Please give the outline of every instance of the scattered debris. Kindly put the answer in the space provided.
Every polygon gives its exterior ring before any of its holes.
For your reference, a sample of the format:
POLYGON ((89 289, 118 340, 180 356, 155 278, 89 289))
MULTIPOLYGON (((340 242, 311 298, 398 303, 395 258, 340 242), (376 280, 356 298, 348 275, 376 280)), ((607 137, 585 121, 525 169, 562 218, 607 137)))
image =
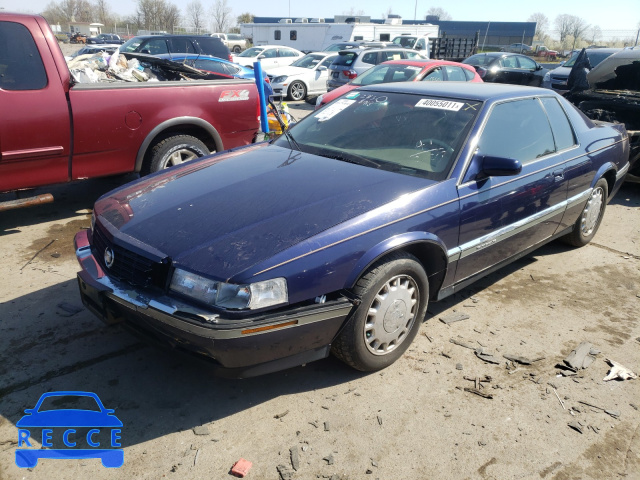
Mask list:
POLYGON ((587 402, 581 401, 577 401, 580 403, 605 412, 606 413, 614 418, 618 418, 621 414, 619 411, 613 410, 609 410, 602 407, 597 406, 587 402))
POLYGON ((588 342, 583 342, 578 345, 578 347, 571 352, 563 361, 565 365, 575 371, 588 368, 596 359, 595 356, 599 352, 588 342))
POLYGON ((463 371, 463 365, 461 363, 457 363, 456 365, 456 369, 461 371, 462 369, 463 371))
POLYGON ((638 406, 632 403, 628 404, 637 411, 638 410, 638 406))
POLYGON ((637 378, 637 375, 629 369, 618 363, 609 359, 604 359, 611 367, 609 373, 603 379, 603 381, 609 381, 615 379, 619 379, 624 380, 637 378))
POLYGON ((308 422, 308 423, 316 428, 319 428, 319 425, 317 421, 312 421, 314 422, 308 422))
POLYGON ((208 435, 211 433, 210 432, 207 425, 203 425, 195 427, 192 430, 195 435, 208 435))
POLYGON ((382 425, 383 421, 382 422, 382 418, 381 416, 377 416, 377 421, 379 425, 382 425))
POLYGON ((433 341, 431 337, 426 333, 424 333, 424 336, 428 339, 430 343, 433 343, 433 341))
POLYGON ((440 321, 448 325, 452 323, 468 319, 470 318, 470 316, 466 314, 462 313, 457 313, 455 312, 441 317, 439 317, 440 321))
POLYGON ((297 446, 295 446, 290 448, 290 458, 292 467, 296 472, 299 468, 300 464, 299 455, 299 451, 297 446))
POLYGON ((62 302, 57 305, 57 309, 56 313, 61 316, 66 317, 70 317, 82 311, 84 307, 79 307, 66 302, 62 302))
POLYGON ((171 469, 169 470, 174 473, 178 470, 178 466, 177 465, 173 465, 171 469))
POLYGON ((242 477, 246 476, 249 472, 252 466, 252 462, 241 458, 232 466, 231 473, 237 476, 242 477))
POLYGON ((289 412, 289 410, 286 410, 285 412, 274 415, 275 420, 276 419, 280 419, 287 415, 289 412))
POLYGON ((445 352, 441 352, 441 355, 445 357, 446 358, 450 359, 452 358, 449 354, 445 352))
POLYGON ((25 263, 20 269, 20 271, 21 271, 34 260, 37 256, 51 245, 57 240, 53 239, 46 245, 39 250, 32 256, 30 260, 25 263))
POLYGON ((199 448, 196 452, 194 459, 194 467, 197 464, 200 451, 199 448))
POLYGON ((333 454, 330 454, 322 459, 327 462, 327 465, 333 465, 335 461, 333 454))
POLYGON ((546 357, 538 357, 534 359, 529 359, 525 357, 505 354, 503 356, 504 358, 513 362, 519 363, 523 365, 531 365, 531 364, 544 359, 546 357))
POLYGON ((566 408, 563 402, 560 398, 555 388, 553 388, 553 390, 562 407, 564 408, 562 409, 566 409, 566 408))
POLYGON ((494 395, 487 393, 483 392, 475 388, 466 387, 465 386, 464 391, 469 392, 488 399, 492 399, 494 395))
POLYGON ((483 377, 473 377, 465 376, 463 377, 464 379, 469 381, 473 381, 475 385, 475 388, 478 389, 483 388, 482 383, 487 383, 491 382, 492 378, 491 376, 486 375, 483 377))
POLYGON ((485 351, 484 347, 480 347, 476 349, 475 348, 474 354, 480 359, 488 363, 495 364, 500 364, 500 361, 495 357, 491 354, 485 351))
POLYGON ((279 474, 281 480, 292 480, 293 478, 294 473, 288 466, 284 465, 281 464, 276 467, 279 474))
POLYGON ((378 467, 378 466, 377 462, 373 459, 371 459, 371 465, 374 467, 378 467))
POLYGON ((568 426, 581 434, 583 433, 583 431, 582 427, 579 422, 575 421, 568 423, 568 426))
POLYGON ((369 468, 364 472, 367 474, 372 474, 373 472, 373 470, 369 468))
POLYGON ((330 423, 327 421, 325 421, 324 424, 324 431, 326 432, 330 431, 330 423))
POLYGON ((450 338, 450 343, 451 343, 473 350, 477 349, 476 348, 474 345, 458 340, 454 338, 450 338))

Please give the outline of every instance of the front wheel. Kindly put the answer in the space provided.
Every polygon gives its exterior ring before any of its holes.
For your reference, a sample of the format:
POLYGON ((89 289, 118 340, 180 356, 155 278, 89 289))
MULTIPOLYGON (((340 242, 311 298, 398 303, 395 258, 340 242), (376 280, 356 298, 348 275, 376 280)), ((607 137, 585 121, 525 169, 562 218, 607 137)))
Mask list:
POLYGON ((289 98, 294 101, 303 100, 306 96, 306 87, 303 82, 298 81, 294 81, 289 87, 288 94, 289 98))
POLYGON ((366 371, 375 371, 385 368, 395 362, 407 349, 415 337, 425 316, 428 303, 428 281, 426 273, 416 258, 404 252, 397 252, 374 265, 357 283, 353 291, 362 300, 333 345, 332 352, 343 361, 357 370, 366 371))
POLYGON ((583 246, 590 242, 595 235, 601 223, 606 207, 608 192, 608 183, 604 178, 600 178, 594 187, 584 207, 571 232, 563 238, 566 242, 574 246, 579 247, 583 246))
POLYGON ((151 173, 201 157, 210 153, 206 145, 198 139, 189 135, 176 135, 164 139, 156 144, 152 149, 150 157, 143 166, 141 173, 143 175, 151 173))
POLYGON ((236 53, 240 53, 241 51, 241 47, 237 45, 233 47, 233 52, 236 53))

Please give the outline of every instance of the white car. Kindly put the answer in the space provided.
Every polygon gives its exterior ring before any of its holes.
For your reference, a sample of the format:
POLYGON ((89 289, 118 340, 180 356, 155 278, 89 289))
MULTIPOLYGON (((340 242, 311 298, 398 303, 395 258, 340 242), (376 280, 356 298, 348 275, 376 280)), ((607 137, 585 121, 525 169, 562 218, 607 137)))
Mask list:
POLYGON ((317 52, 308 54, 294 62, 289 66, 275 68, 269 71, 269 76, 275 95, 287 96, 289 100, 303 100, 309 95, 321 94, 326 92, 326 82, 328 74, 328 67, 338 55, 336 52, 317 52))
POLYGON ((252 67, 255 61, 260 61, 263 70, 268 71, 277 67, 290 65, 305 54, 293 48, 274 45, 265 45, 252 47, 233 57, 233 61, 240 65, 252 67))

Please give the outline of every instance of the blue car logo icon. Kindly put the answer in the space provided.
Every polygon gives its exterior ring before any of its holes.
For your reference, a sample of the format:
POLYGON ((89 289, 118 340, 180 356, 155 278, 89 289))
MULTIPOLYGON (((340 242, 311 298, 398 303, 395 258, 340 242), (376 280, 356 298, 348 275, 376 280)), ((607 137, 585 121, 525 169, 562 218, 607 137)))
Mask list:
POLYGON ((103 466, 109 468, 118 468, 124 464, 124 452, 120 443, 122 422, 113 414, 114 410, 105 408, 96 393, 76 391, 58 391, 43 394, 33 409, 25 409, 25 415, 15 424, 19 429, 18 447, 24 446, 33 447, 30 441, 32 429, 42 429, 42 448, 16 448, 16 466, 23 468, 34 468, 40 458, 57 459, 78 459, 97 458, 101 459, 103 466), (57 402, 62 400, 80 403, 91 408, 55 408, 57 402), (54 431, 64 431, 60 438, 66 448, 52 448, 54 431), (104 430, 108 430, 109 448, 105 448, 104 430), (87 448, 75 448, 77 444, 86 440, 87 448), (77 429, 87 430, 80 440, 77 429))

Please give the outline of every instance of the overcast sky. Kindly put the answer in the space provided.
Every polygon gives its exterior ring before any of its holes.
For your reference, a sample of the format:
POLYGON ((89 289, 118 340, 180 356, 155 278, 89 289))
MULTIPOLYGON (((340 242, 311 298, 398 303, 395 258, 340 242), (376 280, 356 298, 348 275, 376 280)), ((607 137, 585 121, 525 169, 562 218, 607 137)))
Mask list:
MULTIPOLYGON (((423 18, 429 7, 440 7, 448 11, 454 20, 469 21, 525 21, 532 13, 543 12, 552 22, 557 15, 566 13, 581 17, 591 24, 599 25, 602 30, 637 30, 640 22, 640 0, 617 0, 613 1, 595 0, 538 0, 532 1, 494 0, 482 2, 477 0, 434 1, 428 0, 406 0, 402 1, 382 0, 324 0, 316 3, 305 0, 226 0, 233 11, 234 17, 245 12, 260 16, 321 17, 329 18, 346 13, 353 7, 356 11, 360 10, 373 18, 382 18, 383 14, 391 7, 392 13, 401 15, 404 19, 413 19, 417 7, 417 18, 423 18)), ((50 0, 0 0, 0 7, 8 11, 17 11, 37 13, 43 10, 50 0)), ((135 12, 136 2, 129 0, 106 0, 112 9, 122 15, 127 15, 135 12)), ((189 0, 169 0, 183 11, 189 0)), ((201 0, 206 7, 215 4, 214 0, 201 0)))

